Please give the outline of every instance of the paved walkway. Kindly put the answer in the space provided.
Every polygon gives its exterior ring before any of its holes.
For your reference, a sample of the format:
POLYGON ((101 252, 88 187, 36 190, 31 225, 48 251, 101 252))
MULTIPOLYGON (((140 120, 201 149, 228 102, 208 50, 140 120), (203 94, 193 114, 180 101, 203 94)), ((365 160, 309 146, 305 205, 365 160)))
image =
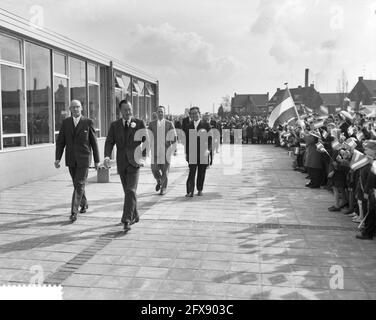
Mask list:
POLYGON ((172 166, 168 193, 162 197, 154 192, 155 183, 148 167, 142 169, 138 195, 141 218, 128 234, 123 234, 120 219, 123 201, 123 193, 119 179, 114 169, 109 184, 95 184, 95 172, 91 172, 87 192, 90 206, 89 211, 72 224, 68 222, 71 193, 71 183, 66 173, 44 180, 0 192, 0 284, 29 283, 35 274, 31 270, 42 268, 45 282, 63 284, 65 299, 340 299, 376 299, 376 242, 355 240, 356 225, 341 213, 330 213, 326 210, 332 203, 332 196, 328 191, 305 189, 304 175, 291 170, 291 159, 284 150, 268 145, 245 145, 231 151, 227 145, 216 158, 214 166, 208 170, 203 197, 184 198, 187 169, 181 151, 172 166), (340 284, 343 279, 344 290, 331 290, 331 283, 340 284), (343 276, 333 282, 332 277, 338 274, 343 269, 343 276))

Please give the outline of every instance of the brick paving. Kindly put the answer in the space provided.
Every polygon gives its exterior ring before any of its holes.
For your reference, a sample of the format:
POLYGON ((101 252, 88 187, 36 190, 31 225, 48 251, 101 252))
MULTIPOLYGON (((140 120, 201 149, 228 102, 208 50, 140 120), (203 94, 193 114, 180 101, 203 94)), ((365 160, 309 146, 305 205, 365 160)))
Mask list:
POLYGON ((332 203, 332 195, 328 191, 306 189, 304 175, 291 170, 291 159, 284 150, 268 145, 245 145, 231 151, 228 146, 223 147, 207 174, 203 197, 184 198, 187 169, 181 149, 173 161, 168 192, 163 198, 154 192, 155 183, 148 166, 142 169, 138 193, 141 218, 128 234, 124 235, 120 221, 123 199, 123 191, 115 169, 111 171, 110 184, 97 184, 94 171, 90 172, 87 190, 90 208, 72 225, 68 220, 72 188, 67 172, 63 171, 57 176, 0 192, 0 284, 29 283, 34 274, 29 270, 33 266, 42 266, 46 283, 55 283, 64 285, 64 299, 248 299, 376 299, 376 242, 355 240, 356 225, 342 213, 331 213, 326 210, 332 203), (344 290, 335 290, 330 287, 333 265, 343 268, 344 290), (230 154, 235 154, 236 161, 232 162, 230 154))

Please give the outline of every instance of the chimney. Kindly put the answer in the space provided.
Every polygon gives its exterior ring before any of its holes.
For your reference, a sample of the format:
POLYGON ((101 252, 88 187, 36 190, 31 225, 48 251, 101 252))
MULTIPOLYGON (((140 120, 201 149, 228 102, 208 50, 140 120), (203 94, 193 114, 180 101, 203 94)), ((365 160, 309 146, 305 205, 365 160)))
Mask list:
POLYGON ((309 79, 309 69, 305 69, 305 87, 308 87, 309 79))
POLYGON ((363 76, 359 76, 359 78, 358 78, 360 82, 363 81, 363 76))

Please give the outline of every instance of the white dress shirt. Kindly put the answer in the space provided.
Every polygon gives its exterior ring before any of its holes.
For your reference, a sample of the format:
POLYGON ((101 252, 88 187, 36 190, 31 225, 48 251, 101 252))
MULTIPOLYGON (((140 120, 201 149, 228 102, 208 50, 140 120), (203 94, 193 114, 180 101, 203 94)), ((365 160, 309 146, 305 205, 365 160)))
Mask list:
POLYGON ((200 119, 196 121, 194 121, 194 126, 197 131, 197 128, 200 122, 200 119))
POLYGON ((125 126, 126 121, 129 129, 130 126, 131 120, 132 119, 126 120, 125 120, 124 117, 122 120, 124 128, 125 126))
POLYGON ((164 125, 165 121, 164 117, 162 120, 157 119, 159 120, 157 121, 158 123, 158 127, 160 127, 164 125))
POLYGON ((76 118, 77 117, 73 117, 74 125, 76 128, 82 116, 81 114, 80 116, 76 118))

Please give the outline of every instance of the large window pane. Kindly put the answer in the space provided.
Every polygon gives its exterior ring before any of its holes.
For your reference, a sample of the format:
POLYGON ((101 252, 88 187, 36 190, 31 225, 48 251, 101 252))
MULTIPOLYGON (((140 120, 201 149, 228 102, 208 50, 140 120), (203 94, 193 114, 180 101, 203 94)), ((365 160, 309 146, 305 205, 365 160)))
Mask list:
POLYGON ((3 141, 4 148, 25 147, 23 146, 26 146, 26 137, 5 137, 3 141))
POLYGON ((21 54, 21 41, 16 39, 5 36, 0 34, 0 60, 3 60, 20 64, 22 63, 21 54))
POLYGON ((25 125, 24 102, 23 79, 23 71, 20 69, 1 65, 1 82, 2 104, 3 132, 4 134, 21 133, 25 133, 25 125))
POLYGON ((55 131, 59 131, 62 123, 64 119, 70 116, 69 105, 68 79, 56 77, 54 79, 54 86, 55 108, 55 131))
POLYGON ((133 93, 132 106, 133 104, 133 116, 137 118, 139 117, 139 98, 137 94, 135 93, 133 93))
POLYGON ((88 64, 88 80, 94 82, 99 82, 98 79, 98 67, 96 65, 88 64))
POLYGON ((30 145, 53 142, 52 121, 51 73, 51 65, 50 50, 27 42, 25 47, 26 53, 26 73, 27 107, 28 135, 28 144, 30 145))
POLYGON ((94 121, 94 125, 97 130, 99 127, 100 116, 99 99, 99 86, 90 84, 89 87, 89 118, 90 118, 94 121))
POLYGON ((79 100, 81 103, 84 110, 84 115, 87 115, 86 106, 86 77, 85 62, 74 58, 70 58, 70 76, 71 86, 70 90, 71 94, 71 100, 79 100))
POLYGON ((65 75, 67 74, 67 59, 65 55, 55 52, 54 53, 54 72, 57 73, 65 75))

